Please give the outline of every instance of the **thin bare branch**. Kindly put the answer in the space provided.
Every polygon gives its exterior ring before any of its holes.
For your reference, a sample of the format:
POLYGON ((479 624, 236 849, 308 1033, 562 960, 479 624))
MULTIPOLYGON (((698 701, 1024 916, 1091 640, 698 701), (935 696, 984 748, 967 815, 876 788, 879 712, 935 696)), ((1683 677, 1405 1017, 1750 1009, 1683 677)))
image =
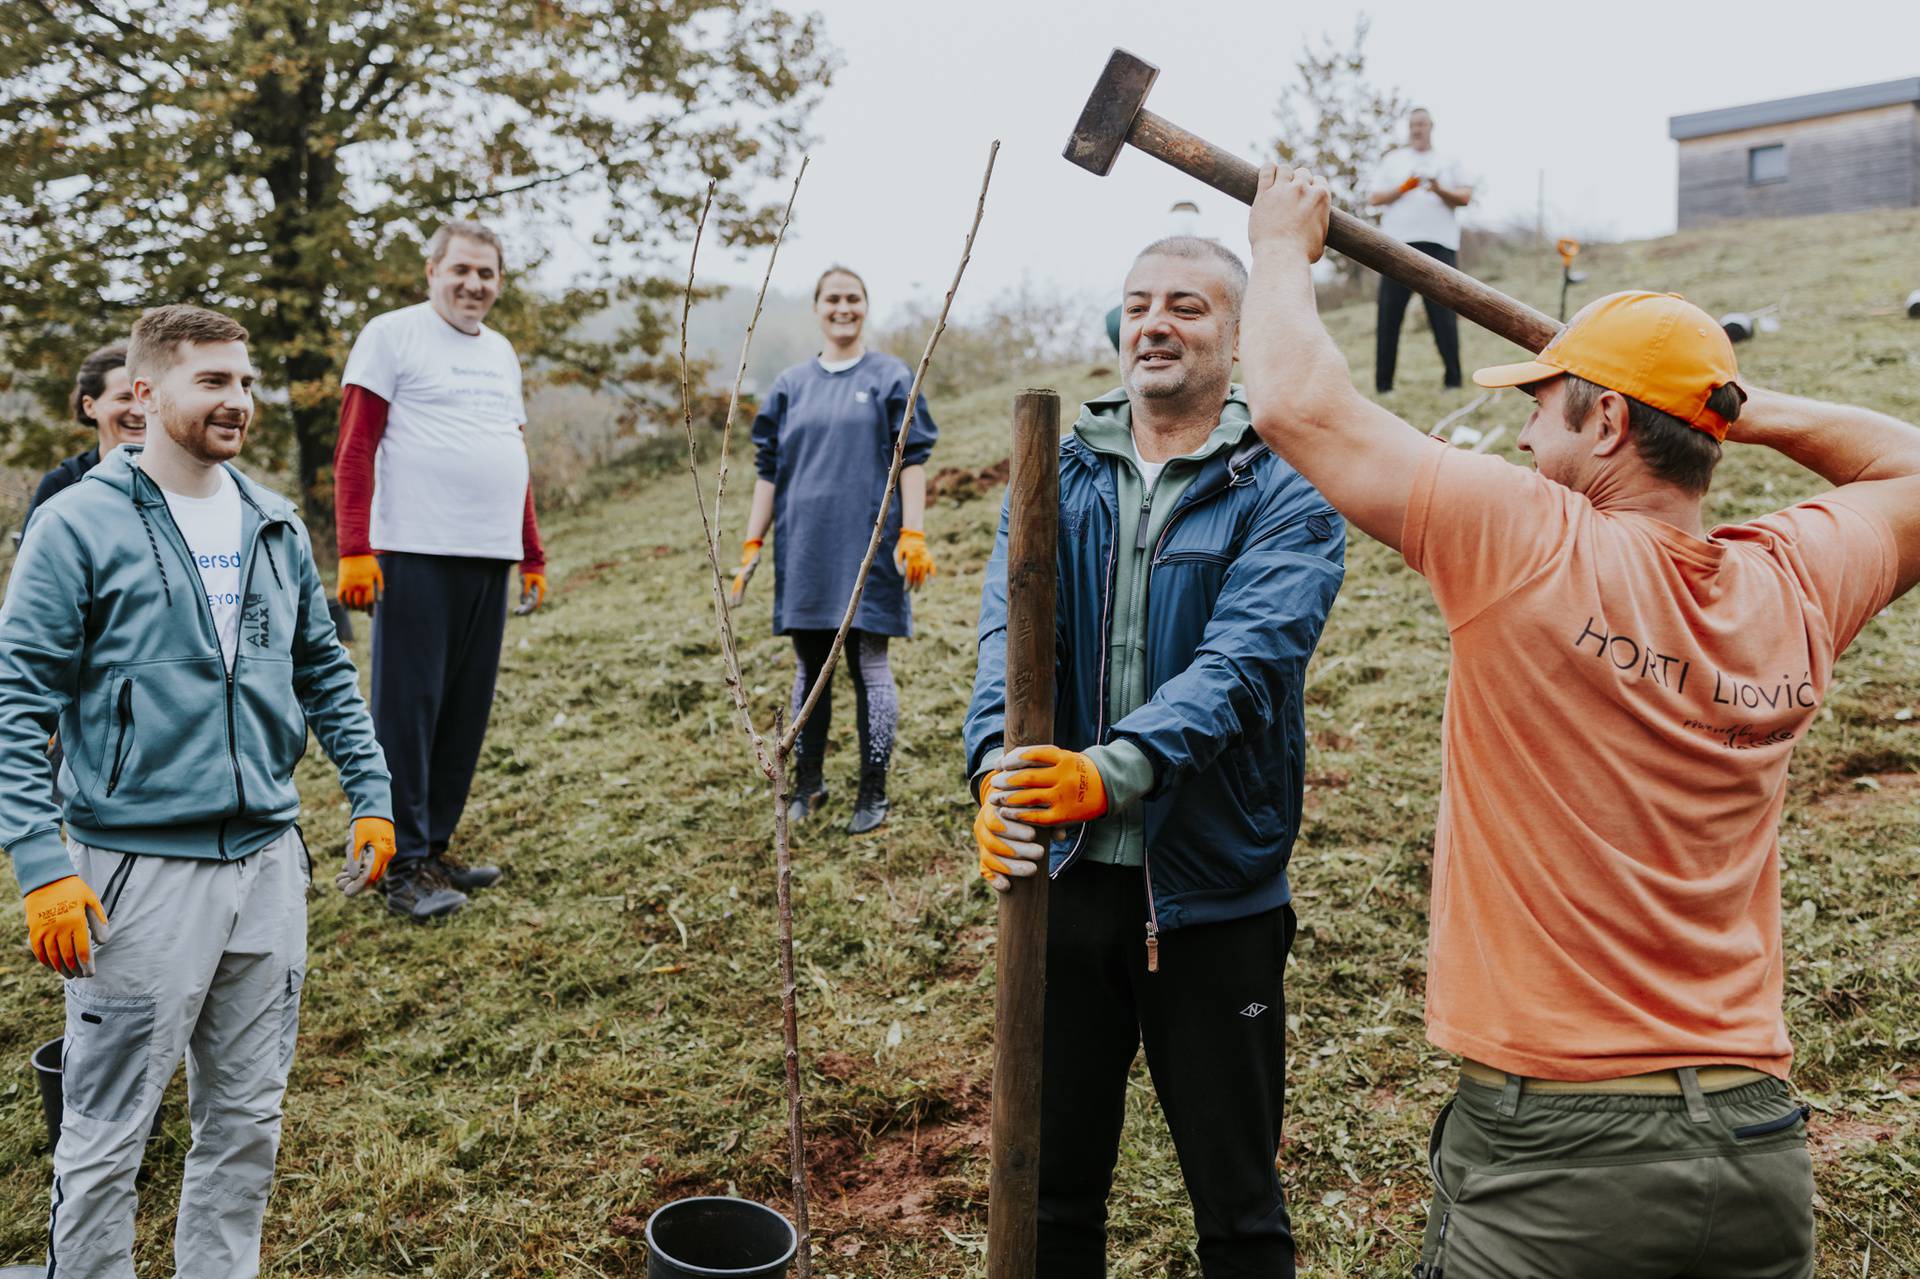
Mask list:
POLYGON ((946 326, 950 308, 970 258, 981 219, 1000 142, 996 140, 992 143, 974 215, 962 254, 935 325, 930 334, 907 397, 905 410, 895 441, 894 451, 883 499, 871 533, 869 544, 855 579, 847 608, 826 658, 805 701, 779 739, 779 753, 783 754, 791 749, 829 683, 862 598, 865 585, 881 541, 903 463, 904 452, 922 384, 938 342, 946 326))
MULTIPOLYGON (((718 633, 729 686, 761 768, 770 779, 774 776, 774 764, 766 740, 753 729, 737 654, 727 583, 719 561, 718 528, 728 457, 730 431, 754 333, 777 257, 790 223, 792 209, 810 157, 803 156, 782 224, 772 247, 752 318, 745 333, 739 367, 723 431, 712 521, 707 520, 705 506, 701 507, 718 633)), ((694 445, 686 346, 694 278, 691 265, 683 306, 680 359, 682 375, 683 413, 688 437, 690 467, 694 465, 694 445)), ((696 501, 700 500, 698 475, 695 471, 696 501)), ((700 224, 704 224, 708 208, 703 207, 700 224)), ((708 205, 713 194, 709 188, 708 205)))
POLYGON ((714 545, 713 525, 708 515, 698 463, 697 443, 693 427, 688 352, 688 329, 694 290, 698 251, 718 183, 710 181, 698 219, 689 257, 689 267, 680 326, 679 360, 688 464, 713 577, 712 594, 726 685, 761 768, 771 780, 775 767, 764 738, 753 726, 751 711, 735 650, 724 591, 721 586, 714 545))
POLYGON ((746 329, 739 361, 722 430, 714 504, 716 526, 728 475, 730 456, 730 440, 751 345, 780 248, 789 225, 800 185, 810 161, 810 156, 803 155, 783 217, 780 229, 774 242, 752 314, 746 329))
MULTIPOLYGON (((811 1279, 812 1267, 810 1218, 807 1188, 802 1094, 797 1021, 797 984, 794 951, 794 922, 791 894, 792 863, 789 830, 790 781, 786 770, 788 751, 775 751, 773 762, 774 826, 776 862, 776 896, 779 930, 779 970, 783 1024, 785 1089, 787 1098, 790 1153, 790 1177, 797 1235, 796 1264, 798 1279, 811 1279)), ((776 708, 774 728, 776 738, 780 735, 784 711, 776 708)))

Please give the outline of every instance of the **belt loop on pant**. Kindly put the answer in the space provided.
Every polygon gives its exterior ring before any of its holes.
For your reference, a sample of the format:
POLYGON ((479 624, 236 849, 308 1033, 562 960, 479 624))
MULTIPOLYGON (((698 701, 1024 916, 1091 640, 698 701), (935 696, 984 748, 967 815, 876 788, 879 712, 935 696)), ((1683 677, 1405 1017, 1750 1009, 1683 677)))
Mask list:
POLYGON ((1699 1124, 1710 1123, 1711 1117, 1700 1082, 1697 1069, 1693 1067, 1681 1067, 1675 1071, 1681 1087, 1690 1121, 1699 1124))
POLYGON ((1503 1118, 1513 1118, 1516 1114, 1523 1086, 1523 1077, 1508 1073, 1497 1109, 1498 1115, 1503 1118))

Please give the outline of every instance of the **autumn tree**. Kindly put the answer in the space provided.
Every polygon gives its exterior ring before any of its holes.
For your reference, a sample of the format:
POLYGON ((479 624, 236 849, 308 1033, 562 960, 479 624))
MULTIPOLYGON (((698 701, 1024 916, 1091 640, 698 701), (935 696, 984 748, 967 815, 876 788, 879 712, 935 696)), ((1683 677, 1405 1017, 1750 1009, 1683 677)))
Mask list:
MULTIPOLYGON (((721 191, 710 226, 735 245, 766 240, 778 210, 747 198, 759 179, 777 175, 803 142, 806 119, 834 67, 815 16, 795 17, 762 0, 188 0, 162 6, 125 0, 8 0, 0 16, 0 367, 50 406, 61 405, 79 357, 96 343, 123 336, 142 307, 187 300, 231 313, 251 329, 264 392, 258 449, 294 469, 310 521, 329 529, 339 373, 352 338, 371 315, 422 298, 421 245, 448 216, 479 216, 509 231, 509 277, 526 278, 564 228, 581 243, 571 283, 548 295, 512 288, 494 316, 535 368, 555 377, 638 386, 677 376, 664 350, 681 288, 661 274, 715 178, 721 191), (619 302, 632 323, 595 341, 578 336, 577 318, 619 302)), ((17 419, 4 424, 16 462, 45 463, 72 439, 17 419)))
POLYGON ((1344 47, 1323 31, 1317 42, 1305 41, 1294 63, 1297 79, 1285 87, 1275 110, 1278 132, 1268 145, 1281 164, 1308 167, 1327 180, 1336 206, 1375 223, 1381 211, 1368 205, 1369 186, 1376 166, 1394 146, 1399 127, 1410 106, 1395 90, 1378 88, 1368 79, 1365 48, 1371 22, 1364 13, 1356 16, 1351 41, 1344 47))

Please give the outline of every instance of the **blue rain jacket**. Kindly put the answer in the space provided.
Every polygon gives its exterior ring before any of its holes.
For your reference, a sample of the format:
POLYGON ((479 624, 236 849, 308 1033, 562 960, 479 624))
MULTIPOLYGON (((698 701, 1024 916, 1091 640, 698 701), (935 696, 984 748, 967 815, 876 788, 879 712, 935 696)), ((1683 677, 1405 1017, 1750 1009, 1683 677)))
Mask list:
MULTIPOLYGON (((773 632, 839 628, 879 508, 914 375, 902 361, 884 353, 868 352, 852 368, 829 373, 814 358, 781 372, 753 421, 757 475, 776 485, 772 545, 774 568, 773 632)), ((892 558, 900 526, 901 503, 896 492, 854 623, 856 629, 887 636, 911 636, 913 619, 903 577, 892 558)), ((903 457, 903 468, 926 463, 938 434, 922 395, 916 402, 903 457)))
MULTIPOLYGON (((1150 557, 1146 603, 1149 701, 1114 724, 1106 722, 1117 502, 1116 461, 1069 435, 1060 451, 1055 744, 1077 751, 1125 737, 1154 763, 1155 785, 1145 798, 1145 876, 1152 932, 1227 920, 1274 909, 1291 899, 1285 870, 1301 819, 1305 749, 1304 674, 1344 575, 1345 523, 1315 488, 1256 439, 1210 458, 1175 509, 1150 557)), ((971 778, 1000 747, 1004 730, 1007 510, 1005 501, 983 591, 975 685, 964 728, 967 775, 971 778)), ((1050 875, 1057 877, 1074 865, 1086 828, 1061 827, 1051 846, 1050 875)), ((1103 402, 1083 407, 1083 419, 1103 402)))

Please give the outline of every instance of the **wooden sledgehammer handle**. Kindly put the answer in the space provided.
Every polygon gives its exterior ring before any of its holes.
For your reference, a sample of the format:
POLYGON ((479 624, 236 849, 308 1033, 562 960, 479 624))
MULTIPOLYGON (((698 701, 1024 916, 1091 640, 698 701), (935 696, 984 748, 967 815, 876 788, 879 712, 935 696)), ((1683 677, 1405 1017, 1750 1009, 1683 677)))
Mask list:
MULTIPOLYGON (((1560 326, 1550 317, 1389 236, 1373 226, 1337 208, 1332 213, 1326 244, 1362 265, 1402 283, 1486 329, 1536 353, 1558 333, 1560 326)), ((1258 171, 1254 165, 1213 145, 1143 108, 1126 135, 1128 143, 1244 204, 1252 205, 1257 193, 1258 171)))

